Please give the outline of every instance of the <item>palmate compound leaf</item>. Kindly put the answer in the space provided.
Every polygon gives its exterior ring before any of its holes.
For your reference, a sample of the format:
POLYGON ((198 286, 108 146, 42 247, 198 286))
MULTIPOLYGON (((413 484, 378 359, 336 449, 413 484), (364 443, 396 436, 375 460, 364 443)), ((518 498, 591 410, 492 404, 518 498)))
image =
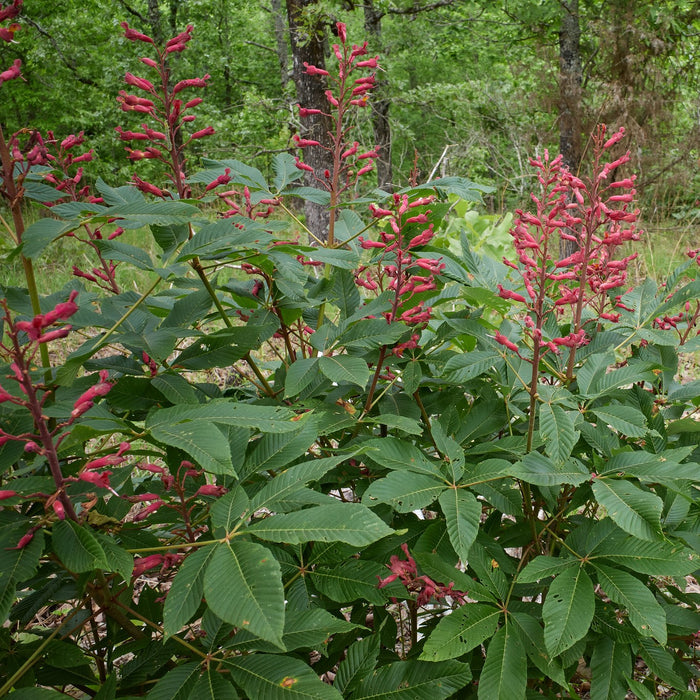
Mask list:
POLYGON ((110 566, 104 550, 89 529, 82 527, 70 520, 63 520, 55 523, 52 532, 52 539, 54 551, 66 568, 75 573, 87 572, 97 568, 109 570, 110 566))
POLYGON ((470 603, 464 605, 442 618, 425 643, 420 659, 426 661, 435 662, 459 657, 471 650, 493 635, 497 628, 498 621, 502 613, 499 609, 493 606, 479 603, 470 603))
POLYGON ((468 664, 451 661, 432 663, 413 660, 397 661, 377 668, 361 680, 352 696, 353 700, 376 700, 393 698, 411 700, 444 700, 465 687, 471 678, 471 672, 468 664))
POLYGON ((216 548, 214 544, 196 550, 185 559, 173 581, 165 602, 163 616, 164 635, 166 638, 178 632, 191 618, 201 604, 204 587, 204 574, 216 548))
POLYGON ((333 542, 344 542, 359 547, 364 546, 393 533, 392 529, 370 510, 363 505, 352 503, 334 503, 330 505, 322 505, 286 514, 274 515, 257 522, 250 526, 247 531, 262 539, 290 544, 297 544, 310 541, 333 542))
POLYGON ((230 542, 217 545, 206 569, 204 577, 204 592, 207 603, 212 612, 226 622, 240 628, 246 629, 283 649, 282 636, 284 625, 284 592, 279 564, 269 550, 259 544, 236 539, 230 542))
POLYGON ((653 493, 641 489, 629 481, 615 479, 599 478, 593 480, 592 486, 595 497, 599 504, 604 507, 612 520, 621 528, 633 536, 646 540, 660 540, 662 536, 660 517, 663 507, 663 501, 653 493))
POLYGON ((595 599, 593 583, 582 567, 566 569, 555 578, 549 589, 543 606, 544 634, 545 644, 550 655, 555 656, 568 649, 585 636, 591 624, 595 609, 595 599))
POLYGON ((600 564, 595 565, 600 585, 611 600, 627 609, 630 621, 640 634, 645 637, 653 637, 662 644, 666 644, 667 639, 666 618, 665 612, 652 593, 641 581, 631 574, 600 564))
POLYGON ((341 694, 331 686, 322 682, 314 671, 301 660, 282 655, 262 654, 252 654, 246 656, 232 657, 222 663, 230 669, 234 682, 243 689, 249 698, 264 700, 285 700, 289 698, 300 700, 306 698, 314 700, 341 700, 341 694))
POLYGON ((488 646, 485 663, 479 680, 478 695, 479 700, 519 700, 525 697, 525 693, 527 677, 527 657, 519 636, 514 625, 506 624, 496 632, 488 646))

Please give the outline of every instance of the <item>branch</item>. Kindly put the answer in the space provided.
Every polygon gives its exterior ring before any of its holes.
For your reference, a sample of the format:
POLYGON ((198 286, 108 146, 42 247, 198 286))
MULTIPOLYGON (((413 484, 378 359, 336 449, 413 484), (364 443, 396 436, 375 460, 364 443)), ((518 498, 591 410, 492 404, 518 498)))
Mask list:
POLYGON ((49 41, 64 64, 76 77, 77 80, 81 83, 95 87, 98 87, 98 83, 89 78, 80 75, 77 68, 75 61, 71 60, 64 54, 59 45, 52 35, 42 28, 33 20, 23 14, 22 20, 33 27, 43 36, 49 41))
POLYGON ((118 0, 119 4, 128 12, 139 19, 143 23, 147 25, 149 24, 147 19, 142 14, 125 2, 125 0, 118 0))
POLYGON ((454 0, 438 0, 427 5, 414 5, 413 7, 404 9, 396 8, 389 8, 386 10, 386 14, 402 15, 412 15, 414 16, 420 13, 454 5, 454 0))

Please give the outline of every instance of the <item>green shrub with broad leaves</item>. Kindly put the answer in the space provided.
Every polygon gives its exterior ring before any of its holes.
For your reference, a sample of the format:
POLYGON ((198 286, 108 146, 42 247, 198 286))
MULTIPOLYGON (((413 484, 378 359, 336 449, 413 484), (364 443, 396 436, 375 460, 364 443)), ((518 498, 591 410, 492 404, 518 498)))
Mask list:
MULTIPOLYGON (((456 199, 478 201, 484 188, 455 177, 359 196, 377 153, 353 142, 351 124, 372 90, 378 60, 347 40, 339 23, 335 70, 306 69, 329 86, 327 116, 335 126, 326 144, 299 137, 298 148, 328 148, 334 169, 317 173, 299 157, 279 154, 271 177, 236 160, 205 160, 199 172, 186 162, 188 144, 212 132, 190 124, 208 76, 176 81, 177 56, 189 43, 191 27, 162 47, 124 24, 127 39, 145 44, 147 79, 130 74, 119 99, 129 125, 118 130, 134 163, 149 159, 149 174, 162 167, 162 180, 83 187, 82 135, 64 138, 24 131, 0 138, 6 221, 26 274, 26 288, 2 287, 0 498, 0 694, 21 698, 80 697, 217 698, 473 698, 578 697, 590 687, 590 698, 693 696, 698 595, 687 584, 698 567, 700 452, 698 448, 700 381, 678 381, 679 353, 699 350, 697 252, 662 285, 627 280, 630 246, 637 237, 633 177, 620 176, 628 157, 618 149, 624 134, 596 130, 589 178, 576 178, 547 154, 533 161, 533 210, 514 214, 511 251, 504 262, 472 252, 466 232, 445 241, 446 215, 456 199), (66 235, 85 244, 70 287, 46 296, 32 261, 66 235), (308 232, 296 212, 299 197, 330 210, 328 229, 308 232), (160 256, 118 239, 128 229, 150 230, 160 256), (143 290, 121 288, 119 271, 135 267, 149 282, 143 290), (23 210, 30 200, 51 205, 46 216, 24 229, 23 210), (574 255, 558 259, 561 237, 576 242, 574 255)), ((320 115, 301 106, 302 124, 320 115)))

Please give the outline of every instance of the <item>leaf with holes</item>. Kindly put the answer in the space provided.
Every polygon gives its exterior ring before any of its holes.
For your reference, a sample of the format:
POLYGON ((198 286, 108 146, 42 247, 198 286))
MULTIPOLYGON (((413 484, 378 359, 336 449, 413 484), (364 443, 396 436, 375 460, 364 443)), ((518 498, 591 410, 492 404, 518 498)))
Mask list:
POLYGON ((590 578, 581 567, 566 569, 556 577, 550 587, 543 606, 544 638, 547 649, 552 656, 556 656, 572 646, 586 635, 592 621, 595 608, 595 599, 593 583, 590 578))
POLYGON ((459 657, 471 650, 493 635, 497 628, 498 622, 502 612, 493 606, 476 603, 471 603, 462 606, 441 619, 430 635, 424 646, 420 659, 433 662, 459 657))

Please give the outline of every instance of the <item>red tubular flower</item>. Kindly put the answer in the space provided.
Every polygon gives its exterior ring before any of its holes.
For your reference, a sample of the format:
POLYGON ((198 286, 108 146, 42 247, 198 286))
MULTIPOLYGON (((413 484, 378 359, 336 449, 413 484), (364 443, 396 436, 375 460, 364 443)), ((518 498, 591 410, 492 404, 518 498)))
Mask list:
POLYGON ((0 85, 5 82, 17 78, 21 75, 21 59, 16 59, 10 68, 4 71, 0 72, 0 85))
POLYGON ((165 503, 160 500, 149 505, 145 508, 137 513, 133 518, 133 522, 139 522, 144 520, 151 514, 157 511, 165 503))
POLYGON ((12 490, 0 490, 0 500, 3 500, 17 496, 18 494, 16 491, 12 490))
POLYGON ((497 342, 512 351, 518 353, 519 351, 517 345, 512 342, 507 338, 499 332, 496 332, 494 337, 497 342))
POLYGON ((175 84, 173 88, 172 94, 174 95, 187 88, 203 88, 207 86, 207 80, 209 80, 211 76, 207 74, 202 78, 198 78, 186 79, 182 80, 175 84))
POLYGON ((214 496, 219 497, 228 491, 225 487, 212 484, 205 484, 200 486, 195 495, 196 496, 200 495, 205 496, 214 496))
POLYGON ((140 41, 153 44, 154 43, 153 39, 144 34, 130 28, 129 27, 127 22, 121 22, 120 25, 124 30, 125 36, 128 40, 133 41, 140 41))
POLYGON ((83 471, 78 475, 78 479, 92 484, 101 488, 110 489, 109 476, 113 473, 110 471, 106 471, 99 473, 88 471, 83 471))
POLYGON ((139 576, 148 570, 161 565, 164 560, 164 556, 159 554, 155 554, 146 557, 142 557, 135 560, 132 575, 135 578, 139 576))
POLYGON ((304 62, 304 66, 307 74, 312 75, 329 76, 329 72, 326 70, 318 68, 314 65, 310 65, 308 62, 304 62))
MULTIPOLYGON (((212 135, 216 132, 212 126, 209 126, 205 128, 192 134, 190 138, 194 140, 208 136, 212 135)), ((188 118, 186 116, 183 121, 188 118)))

